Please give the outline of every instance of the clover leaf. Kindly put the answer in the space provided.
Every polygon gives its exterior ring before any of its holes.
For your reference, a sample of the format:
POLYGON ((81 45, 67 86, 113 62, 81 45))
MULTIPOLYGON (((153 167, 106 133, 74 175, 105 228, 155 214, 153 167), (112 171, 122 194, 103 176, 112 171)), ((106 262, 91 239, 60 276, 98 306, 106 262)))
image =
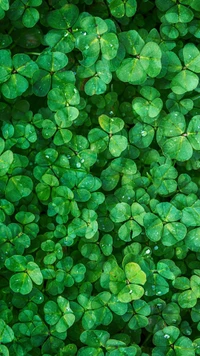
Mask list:
POLYGON ((200 305, 199 301, 200 271, 200 204, 199 200, 200 136, 200 98, 199 93, 200 55, 199 45, 200 31, 200 5, 198 0, 155 0, 97 0, 56 1, 28 0, 0 0, 0 354, 5 355, 31 355, 86 356, 90 354, 100 356, 136 355, 171 356, 199 355, 200 305))

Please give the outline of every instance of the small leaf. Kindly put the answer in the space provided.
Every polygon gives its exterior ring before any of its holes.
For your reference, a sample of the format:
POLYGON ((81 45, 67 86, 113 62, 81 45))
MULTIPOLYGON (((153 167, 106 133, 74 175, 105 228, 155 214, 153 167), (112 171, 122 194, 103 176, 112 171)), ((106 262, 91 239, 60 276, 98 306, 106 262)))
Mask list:
MULTIPOLYGON (((3 319, 0 319, 0 342, 3 343, 9 343, 13 341, 14 339, 14 333, 12 329, 7 325, 6 324, 3 319)), ((4 349, 2 348, 2 355, 6 355, 5 356, 9 355, 9 350, 8 353, 4 353, 4 349)), ((2 346, 3 348, 3 345, 2 346)))
POLYGON ((30 277, 26 274, 28 273, 17 273, 11 277, 9 282, 11 290, 16 293, 19 293, 23 295, 29 294, 31 291, 33 286, 30 277))
POLYGON ((167 157, 168 155, 171 159, 175 159, 178 161, 183 162, 188 160, 192 157, 193 151, 191 144, 189 142, 186 137, 182 136, 177 136, 179 137, 174 137, 167 139, 164 143, 162 147, 163 152, 167 157))
POLYGON ((117 117, 113 117, 111 118, 104 114, 99 117, 99 123, 102 129, 107 132, 107 133, 112 134, 116 133, 122 130, 124 126, 124 121, 121 119, 117 117))
POLYGON ((30 177, 18 175, 17 175, 10 178, 6 187, 6 192, 5 190, 6 197, 9 201, 14 202, 18 201, 22 198, 28 196, 32 191, 33 187, 33 183, 30 177))
POLYGON ((29 84, 26 78, 25 78, 19 74, 12 74, 11 76, 6 83, 3 83, 1 90, 3 95, 8 99, 14 99, 21 95, 28 89, 29 85, 29 84))
POLYGON ((79 13, 77 6, 76 6, 72 4, 65 4, 64 6, 58 9, 52 11, 48 13, 48 15, 47 20, 50 27, 57 29, 63 29, 65 30, 73 26, 73 25, 76 21, 79 13))
POLYGON ((172 91, 176 94, 184 94, 193 90, 198 86, 199 80, 198 76, 188 70, 183 70, 180 72, 172 79, 171 86, 172 91))

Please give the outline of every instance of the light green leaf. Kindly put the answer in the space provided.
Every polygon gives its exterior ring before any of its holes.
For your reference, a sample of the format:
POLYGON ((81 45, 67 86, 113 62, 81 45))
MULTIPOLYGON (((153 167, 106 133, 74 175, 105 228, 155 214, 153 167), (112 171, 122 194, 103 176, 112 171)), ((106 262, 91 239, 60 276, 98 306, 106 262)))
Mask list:
POLYGON ((195 74, 186 69, 184 70, 183 70, 179 73, 172 79, 171 86, 172 91, 176 94, 184 94, 193 90, 198 86, 199 80, 198 76, 195 74))
POLYGON ((5 84, 4 82, 1 88, 2 94, 8 99, 14 99, 21 95, 28 89, 29 85, 29 84, 26 78, 25 78, 19 74, 12 74, 11 76, 5 84))
MULTIPOLYGON (((134 85, 140 85, 144 83, 147 77, 146 73, 140 62, 141 61, 137 58, 127 58, 123 60, 121 65, 120 66, 116 71, 117 77, 123 82, 128 82, 134 85)), ((148 64, 146 66, 148 69, 149 61, 148 64)))
POLYGON ((104 114, 103 113, 100 117, 99 115, 99 123, 102 129, 107 132, 107 133, 112 134, 116 133, 122 130, 124 126, 124 121, 121 119, 117 117, 111 117, 111 118, 104 114))
POLYGON ((0 160, 0 176, 4 176, 8 171, 12 163, 14 158, 13 153, 12 151, 8 150, 6 151, 2 154, 1 153, 0 160))
POLYGON ((200 227, 190 230, 186 236, 185 241, 186 246, 192 251, 196 252, 200 252, 200 227))
POLYGON ((193 151, 191 144, 189 142, 186 137, 182 136, 177 136, 179 137, 174 137, 167 139, 164 143, 162 147, 163 153, 167 156, 168 156, 172 159, 177 159, 175 160, 179 161, 183 162, 188 160, 192 157, 193 151))
MULTIPOLYGON (((5 343, 9 343, 13 341, 15 336, 13 331, 10 326, 6 325, 5 321, 2 319, 0 319, 0 342, 4 344, 5 343)), ((9 350, 8 353, 4 353, 3 344, 2 346, 2 350, 0 350, 1 351, 3 356, 5 356, 9 355, 9 350)))
POLYGON ((102 37, 101 35, 100 41, 102 56, 107 60, 111 60, 116 57, 117 52, 119 47, 118 39, 115 33, 105 33, 102 37))
POLYGON ((16 293, 19 293, 23 295, 29 294, 31 291, 33 286, 30 277, 26 274, 28 273, 16 273, 11 277, 9 282, 11 290, 16 293))
POLYGON ((33 187, 33 183, 30 177, 18 175, 17 175, 10 178, 7 184, 5 192, 6 198, 7 199, 12 202, 14 202, 18 201, 22 198, 28 196, 32 191, 33 187))
POLYGON ((162 67, 161 62, 162 53, 159 46, 156 43, 152 42, 148 42, 143 48, 140 54, 140 61, 141 65, 145 71, 147 75, 153 78, 159 75, 160 72, 162 67))

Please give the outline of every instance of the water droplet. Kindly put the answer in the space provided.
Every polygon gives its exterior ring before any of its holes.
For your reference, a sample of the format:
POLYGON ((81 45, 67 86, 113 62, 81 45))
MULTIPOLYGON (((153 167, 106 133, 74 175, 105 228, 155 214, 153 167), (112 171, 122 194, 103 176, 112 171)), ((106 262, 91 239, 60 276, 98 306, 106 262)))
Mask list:
POLYGON ((155 247, 154 245, 154 250, 158 250, 159 247, 156 245, 155 247))
POLYGON ((142 132, 141 130, 141 136, 144 137, 147 135, 147 132, 143 130, 142 132))
POLYGON ((67 31, 64 35, 64 37, 67 37, 69 34, 67 31))
POLYGON ((185 332, 186 335, 191 335, 192 331, 188 329, 186 329, 185 332))
MULTIPOLYGON (((108 113, 111 115, 113 115, 113 111, 112 110, 108 113)), ((111 118, 111 120, 112 120, 112 119, 111 118)))
POLYGON ((89 45, 86 45, 85 48, 85 50, 89 49, 89 45))
POLYGON ((81 163, 78 162, 76 165, 77 168, 80 168, 81 167, 81 163))
POLYGON ((161 291, 159 291, 155 294, 157 295, 161 295, 161 291))
POLYGON ((164 336, 165 339, 169 339, 170 337, 170 335, 166 334, 164 336))
POLYGON ((131 291, 130 289, 129 294, 132 294, 132 290, 131 291))
POLYGON ((84 163, 85 160, 83 159, 81 159, 81 163, 84 163))
POLYGON ((49 159, 50 158, 49 155, 45 155, 45 157, 49 159))
POLYGON ((149 250, 148 248, 145 253, 146 254, 150 254, 151 252, 150 248, 149 250))
POLYGON ((87 32, 83 32, 84 37, 86 34, 87 36, 87 32))
POLYGON ((111 43, 110 45, 111 49, 113 46, 111 43))

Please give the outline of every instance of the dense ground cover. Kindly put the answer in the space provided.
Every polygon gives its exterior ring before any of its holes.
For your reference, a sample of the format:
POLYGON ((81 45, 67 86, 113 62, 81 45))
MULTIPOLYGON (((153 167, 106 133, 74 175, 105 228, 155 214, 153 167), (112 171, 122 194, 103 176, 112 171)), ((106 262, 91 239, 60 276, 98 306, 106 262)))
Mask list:
POLYGON ((200 87, 199 83, 200 63, 200 0, 126 0, 48 0, 0 0, 0 354, 6 356, 50 355, 67 356, 125 356, 191 356, 200 355, 200 177, 200 87))

